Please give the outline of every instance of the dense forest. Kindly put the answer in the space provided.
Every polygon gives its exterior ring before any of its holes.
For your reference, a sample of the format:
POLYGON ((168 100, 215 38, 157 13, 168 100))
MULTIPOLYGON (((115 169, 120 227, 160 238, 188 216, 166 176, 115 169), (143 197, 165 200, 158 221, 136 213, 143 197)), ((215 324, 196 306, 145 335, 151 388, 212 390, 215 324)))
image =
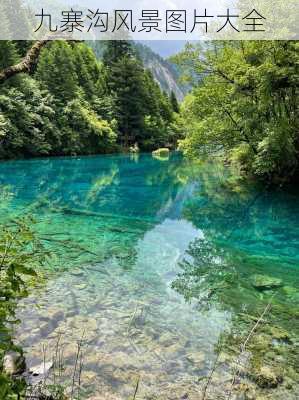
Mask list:
MULTIPOLYGON (((97 47, 88 43, 50 42, 43 48, 31 74, 20 74, 1 83, 0 104, 0 158, 108 153, 128 149, 136 143, 142 151, 150 151, 163 146, 174 148, 178 146, 186 155, 199 157, 205 154, 225 154, 226 161, 238 165, 242 173, 250 174, 268 181, 280 184, 298 177, 298 79, 298 42, 269 41, 213 42, 194 45, 188 44, 183 52, 173 58, 185 74, 184 80, 193 84, 193 90, 185 98, 181 106, 181 116, 175 95, 163 92, 151 72, 144 67, 136 45, 125 39, 124 41, 109 41, 101 45, 101 57, 99 61, 97 47)), ((2 41, 0 45, 0 69, 15 64, 23 57, 33 43, 2 41)))
MULTIPOLYGON (((158 82, 161 89, 170 95, 172 91, 178 100, 181 102, 190 89, 190 85, 186 84, 180 79, 182 72, 179 66, 175 63, 171 62, 171 60, 164 58, 154 51, 147 45, 139 41, 131 41, 133 48, 140 58, 143 64, 144 68, 150 70, 153 75, 154 79, 158 82)), ((86 43, 93 49, 96 56, 99 60, 103 60, 103 55, 106 46, 104 40, 100 40, 96 41, 90 41, 86 43)))
MULTIPOLYGON (((144 68, 137 52, 129 41, 114 42, 110 41, 105 44, 103 61, 99 62, 90 46, 84 43, 70 43, 62 41, 55 41, 47 44, 43 49, 31 75, 21 74, 8 80, 1 85, 0 102, 0 135, 1 139, 0 158, 6 158, 108 153, 121 150, 137 143, 142 150, 152 150, 163 145, 174 146, 176 141, 175 118, 176 104, 174 110, 171 98, 162 91, 150 72, 144 68)), ((2 41, 0 45, 0 69, 18 63, 32 44, 26 42, 2 41)))

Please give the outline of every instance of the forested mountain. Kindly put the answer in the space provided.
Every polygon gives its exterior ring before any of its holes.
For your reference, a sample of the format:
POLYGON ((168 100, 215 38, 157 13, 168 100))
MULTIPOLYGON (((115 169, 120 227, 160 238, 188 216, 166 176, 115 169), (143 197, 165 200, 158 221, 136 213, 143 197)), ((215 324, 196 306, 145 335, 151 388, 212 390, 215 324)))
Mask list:
MULTIPOLYGON (((147 46, 138 42, 132 42, 132 45, 135 49, 142 61, 145 68, 151 71, 154 78, 158 83, 162 91, 164 91, 170 95, 172 91, 180 102, 181 102, 190 89, 189 85, 184 84, 179 81, 180 77, 180 69, 177 65, 162 57, 153 51, 147 46)), ((103 41, 97 41, 95 42, 89 42, 90 46, 94 49, 96 56, 100 59, 102 59, 105 45, 103 41)))
POLYGON ((145 67, 151 71, 155 79, 159 84, 162 90, 167 92, 169 94, 174 93, 179 101, 182 101, 184 97, 190 89, 188 85, 180 83, 180 71, 179 67, 175 64, 163 58, 159 55, 151 50, 148 46, 138 43, 134 43, 139 53, 145 67))

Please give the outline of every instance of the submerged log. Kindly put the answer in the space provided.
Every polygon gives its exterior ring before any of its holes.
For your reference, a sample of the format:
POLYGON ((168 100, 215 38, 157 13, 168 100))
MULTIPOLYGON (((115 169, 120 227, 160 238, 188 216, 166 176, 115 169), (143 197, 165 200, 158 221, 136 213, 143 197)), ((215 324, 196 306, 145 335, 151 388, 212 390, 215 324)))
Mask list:
POLYGON ((154 220, 147 218, 131 216, 127 216, 123 215, 106 213, 98 212, 93 211, 84 209, 80 209, 65 207, 57 207, 49 209, 51 212, 62 213, 68 215, 74 215, 90 217, 106 218, 115 219, 121 219, 131 221, 141 222, 144 223, 154 225, 159 222, 158 220, 154 220))

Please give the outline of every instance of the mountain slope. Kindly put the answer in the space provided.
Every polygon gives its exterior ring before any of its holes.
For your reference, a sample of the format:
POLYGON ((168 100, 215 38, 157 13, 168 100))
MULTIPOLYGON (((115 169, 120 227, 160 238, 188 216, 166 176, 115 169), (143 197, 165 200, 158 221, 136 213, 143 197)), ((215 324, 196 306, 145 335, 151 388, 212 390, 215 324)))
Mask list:
POLYGON ((176 66, 153 51, 147 46, 139 43, 135 43, 136 48, 143 62, 145 68, 149 69, 152 73, 155 79, 159 84, 162 90, 163 90, 169 94, 173 91, 179 101, 182 101, 185 95, 189 90, 188 86, 181 84, 179 81, 180 74, 176 66))
MULTIPOLYGON (((182 101, 184 97, 189 90, 188 86, 180 83, 179 80, 180 74, 178 69, 176 66, 153 51, 146 45, 134 42, 134 46, 140 57, 142 61, 145 68, 149 69, 160 86, 162 90, 169 94, 173 91, 179 101, 182 101)), ((104 48, 104 42, 98 41, 94 42, 89 42, 90 46, 92 47, 95 52, 96 56, 101 60, 103 54, 104 48)))

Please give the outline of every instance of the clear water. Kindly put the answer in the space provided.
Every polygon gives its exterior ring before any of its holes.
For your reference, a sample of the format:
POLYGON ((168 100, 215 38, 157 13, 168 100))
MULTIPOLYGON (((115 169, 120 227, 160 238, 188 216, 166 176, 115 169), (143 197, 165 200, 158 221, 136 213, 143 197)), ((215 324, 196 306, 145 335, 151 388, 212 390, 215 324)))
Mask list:
POLYGON ((63 333, 62 344, 66 372, 70 377, 76 351, 76 341, 84 335, 83 397, 113 399, 131 399, 139 378, 138 397, 145 399, 196 399, 202 391, 219 349, 223 349, 206 398, 221 399, 228 393, 233 373, 233 360, 239 345, 238 336, 244 338, 273 295, 273 291, 257 291, 252 284, 254 273, 281 279, 283 286, 277 289, 267 323, 258 334, 264 337, 271 348, 259 350, 260 362, 283 367, 287 378, 293 382, 288 389, 284 383, 273 389, 256 389, 249 378, 242 378, 249 387, 273 398, 297 399, 296 374, 298 350, 299 256, 299 209, 298 192, 272 192, 237 180, 234 172, 215 162, 190 162, 175 154, 168 160, 160 160, 144 154, 137 156, 125 155, 4 162, 0 164, 0 217, 3 222, 9 218, 29 213, 35 216, 35 228, 44 244, 53 254, 51 262, 52 272, 46 282, 20 305, 18 313, 22 321, 15 336, 25 349, 30 366, 43 360, 42 347, 47 344, 46 358, 50 358, 55 348, 59 334, 63 333), (286 330, 290 338, 286 341, 272 339, 267 329, 272 327, 286 330))

